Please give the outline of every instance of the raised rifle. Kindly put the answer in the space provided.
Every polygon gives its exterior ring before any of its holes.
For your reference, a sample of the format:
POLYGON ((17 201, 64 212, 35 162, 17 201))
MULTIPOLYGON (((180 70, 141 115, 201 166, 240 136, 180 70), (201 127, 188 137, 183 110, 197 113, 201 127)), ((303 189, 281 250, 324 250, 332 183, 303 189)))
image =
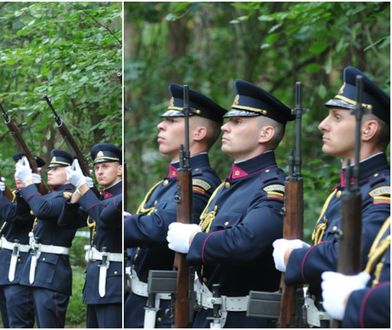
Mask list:
MULTIPOLYGON (((52 104, 48 96, 44 95, 46 96, 43 97, 49 106, 53 113, 56 124, 68 147, 74 155, 78 160, 82 171, 85 176, 91 176, 89 164, 84 156, 70 132, 61 118, 57 113, 52 104)), ((92 189, 96 195, 100 195, 98 191, 94 186, 90 189, 92 189)))
MULTIPOLYGON (((7 113, 0 102, 0 108, 2 112, 5 124, 6 124, 11 134, 15 140, 19 150, 27 159, 33 172, 34 173, 39 174, 37 163, 30 150, 26 144, 18 128, 11 118, 7 113)), ((45 185, 42 182, 38 184, 38 189, 41 194, 46 194, 48 191, 45 185)))
MULTIPOLYGON (((176 195, 177 207, 177 222, 189 224, 192 218, 192 175, 190 163, 189 138, 189 118, 190 114, 189 99, 189 87, 184 84, 183 93, 184 102, 183 107, 185 127, 185 146, 181 144, 179 155, 180 165, 177 172, 177 191, 176 195)), ((191 319, 190 314, 191 309, 190 302, 191 298, 190 293, 192 289, 190 285, 192 274, 186 262, 185 255, 181 253, 175 253, 174 268, 177 272, 174 319, 174 328, 185 328, 190 326, 191 319)))
MULTIPOLYGON (((285 181, 285 209, 283 231, 283 238, 288 239, 303 239, 304 207, 303 180, 301 173, 301 137, 302 115, 304 111, 302 107, 301 92, 301 83, 296 81, 295 99, 296 97, 295 107, 293 111, 295 115, 296 127, 295 149, 289 156, 289 174, 285 181)), ((294 327, 298 324, 296 317, 301 317, 295 312, 299 310, 296 305, 296 286, 286 286, 284 280, 284 275, 282 275, 281 282, 281 297, 280 310, 278 322, 278 326, 283 328, 294 327)))
MULTIPOLYGON (((339 251, 337 271, 345 275, 354 275, 361 271, 361 239, 362 217, 361 213, 362 209, 362 200, 359 186, 360 174, 359 164, 360 160, 361 134, 361 124, 364 111, 362 103, 363 87, 363 79, 359 74, 356 78, 356 103, 354 109, 350 111, 355 117, 356 121, 355 136, 355 144, 354 165, 352 168, 349 159, 345 171, 345 182, 346 184, 341 196, 341 230, 339 233, 339 251)), ((335 328, 340 326, 340 321, 333 320, 330 326, 335 328)))

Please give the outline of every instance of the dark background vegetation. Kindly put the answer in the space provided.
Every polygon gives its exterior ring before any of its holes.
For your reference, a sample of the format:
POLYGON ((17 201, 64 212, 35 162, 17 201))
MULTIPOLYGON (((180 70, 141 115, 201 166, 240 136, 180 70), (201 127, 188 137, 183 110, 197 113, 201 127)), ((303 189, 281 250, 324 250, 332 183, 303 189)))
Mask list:
MULTIPOLYGON (((122 68, 122 3, 55 3, 13 3, 1 2, 0 9, 0 101, 11 117, 19 127, 26 142, 31 151, 48 161, 50 152, 54 148, 62 148, 69 151, 57 129, 51 112, 46 103, 40 98, 45 94, 50 96, 55 107, 73 135, 86 158, 90 161, 90 148, 94 144, 105 140, 120 146, 122 142, 121 136, 122 122, 121 100, 122 91, 117 74, 122 68)), ((88 238, 77 236, 71 249, 71 263, 74 271, 73 282, 73 292, 67 314, 66 327, 85 327, 85 306, 82 302, 82 290, 85 276, 84 245, 88 243, 88 238)), ((13 190, 14 161, 10 158, 17 150, 13 139, 8 132, 6 125, 0 119, 0 171, 7 185, 13 190)))
MULTIPOLYGON (((327 113, 324 103, 336 94, 342 83, 342 71, 345 66, 352 65, 363 70, 389 94, 390 54, 390 2, 293 2, 205 3, 125 3, 125 106, 125 145, 128 165, 128 195, 126 207, 130 212, 134 211, 151 185, 167 173, 167 160, 157 153, 156 125, 160 120, 159 116, 167 106, 168 96, 167 87, 170 82, 185 84, 206 94, 226 108, 230 108, 234 97, 233 82, 238 78, 256 83, 292 107, 294 106, 294 86, 296 81, 303 82, 303 106, 310 110, 303 116, 303 174, 305 185, 305 235, 308 240, 325 198, 338 179, 340 164, 338 160, 321 153, 321 135, 317 128, 318 124, 327 113)), ((287 156, 294 143, 294 124, 288 124, 286 136, 277 150, 277 160, 287 171, 287 156)), ((231 161, 220 152, 220 142, 216 142, 211 155, 212 165, 223 179, 228 173, 231 161)))

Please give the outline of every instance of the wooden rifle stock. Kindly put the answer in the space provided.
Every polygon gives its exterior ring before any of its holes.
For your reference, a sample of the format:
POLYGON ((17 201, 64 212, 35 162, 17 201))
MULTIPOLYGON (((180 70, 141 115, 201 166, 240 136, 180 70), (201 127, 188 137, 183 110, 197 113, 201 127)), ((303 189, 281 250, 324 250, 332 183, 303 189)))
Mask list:
MULTIPOLYGON (((189 224, 192 219, 192 174, 189 159, 190 157, 189 150, 189 91, 188 86, 184 86, 184 110, 185 132, 185 146, 181 145, 179 154, 180 162, 180 166, 177 172, 177 193, 176 197, 177 205, 177 222, 189 224)), ((175 253, 174 268, 177 272, 175 305, 174 324, 174 328, 185 328, 190 326, 190 299, 189 294, 191 274, 184 254, 180 253, 175 253)))
MULTIPOLYGON (((82 171, 85 176, 91 176, 89 164, 81 151, 72 135, 63 121, 57 113, 52 104, 48 96, 43 97, 49 106, 52 111, 53 112, 57 127, 61 134, 68 147, 74 155, 78 160, 82 171)), ((90 189, 92 189, 96 195, 100 195, 98 191, 94 186, 90 189)))
MULTIPOLYGON (((350 160, 348 160, 346 171, 346 185, 341 196, 341 232, 338 233, 339 239, 339 251, 337 271, 345 275, 354 275, 361 271, 361 257, 362 213, 362 200, 359 185, 360 176, 359 169, 360 154, 361 132, 361 123, 364 110, 362 106, 363 82, 361 76, 356 76, 356 104, 352 113, 356 118, 354 167, 350 168, 350 160)), ((331 328, 336 328, 341 326, 341 322, 333 319, 331 323, 331 328)))
MULTIPOLYGON (((296 82, 296 103, 294 111, 296 118, 296 141, 295 152, 289 156, 289 175, 285 181, 285 209, 283 231, 283 238, 288 239, 303 239, 304 206, 303 187, 303 180, 301 176, 301 120, 303 111, 301 103, 301 82, 296 82)), ((296 294, 297 286, 285 286, 284 274, 282 274, 280 287, 281 293, 280 311, 278 325, 280 328, 296 327, 298 323, 296 319, 296 294)))
MULTIPOLYGON (((30 150, 26 144, 17 126, 16 125, 4 109, 0 102, 0 108, 3 114, 4 121, 7 126, 17 145, 19 150, 27 159, 29 163, 33 173, 39 174, 38 169, 37 163, 30 150)), ((41 194, 46 194, 48 191, 45 185, 42 182, 38 184, 38 189, 41 194)))

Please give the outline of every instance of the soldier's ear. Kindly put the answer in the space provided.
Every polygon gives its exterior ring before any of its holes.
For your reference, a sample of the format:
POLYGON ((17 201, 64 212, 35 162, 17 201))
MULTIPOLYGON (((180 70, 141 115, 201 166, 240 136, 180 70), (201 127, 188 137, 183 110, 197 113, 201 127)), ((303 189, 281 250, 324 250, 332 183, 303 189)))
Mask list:
POLYGON ((196 141, 200 141, 204 139, 207 135, 207 128, 203 126, 197 126, 193 132, 193 140, 196 141))
POLYGON ((274 127, 270 125, 265 125, 267 126, 263 126, 260 131, 258 143, 267 143, 272 139, 275 134, 275 129, 274 127))
POLYGON ((122 176, 122 168, 123 168, 121 164, 117 167, 117 176, 123 177, 122 176))
POLYGON ((376 120, 372 119, 370 120, 364 121, 362 124, 362 140, 365 141, 369 141, 375 137, 376 136, 379 129, 379 124, 376 120))

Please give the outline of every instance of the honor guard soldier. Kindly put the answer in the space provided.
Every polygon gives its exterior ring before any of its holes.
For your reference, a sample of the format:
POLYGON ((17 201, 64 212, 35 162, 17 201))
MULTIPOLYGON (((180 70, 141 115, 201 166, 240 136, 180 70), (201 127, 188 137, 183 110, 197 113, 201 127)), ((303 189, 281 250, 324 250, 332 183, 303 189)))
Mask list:
POLYGON ((83 299, 87 307, 87 328, 120 328, 122 324, 122 263, 123 259, 122 250, 122 151, 114 145, 107 143, 98 143, 91 150, 91 156, 94 161, 94 168, 96 180, 102 189, 99 197, 89 187, 90 178, 83 175, 77 159, 75 159, 71 168, 67 169, 68 180, 77 188, 70 202, 66 204, 64 216, 75 223, 82 221, 86 227, 86 219, 91 232, 90 245, 85 247, 87 265, 86 278, 83 293, 83 299), (82 210, 82 214, 70 217, 71 212, 79 213, 79 205, 82 210))
POLYGON ((323 305, 328 314, 335 319, 342 320, 342 327, 349 328, 390 328, 390 220, 390 216, 384 223, 376 237, 369 252, 367 264, 364 271, 354 276, 348 276, 333 272, 324 272, 322 275, 322 289, 323 305))
POLYGON ((274 327, 274 321, 246 316, 248 294, 250 290, 275 291, 279 288, 279 274, 274 268, 272 256, 272 242, 282 236, 283 218, 284 183, 285 174, 276 164, 274 152, 284 135, 286 122, 294 119, 289 108, 264 90, 248 82, 239 80, 234 83, 237 94, 232 105, 232 109, 225 116, 228 120, 222 127, 222 151, 234 159, 230 174, 219 187, 215 190, 201 216, 199 225, 176 223, 170 224, 168 235, 169 248, 181 253, 187 253, 187 263, 197 266, 198 279, 195 286, 198 308, 192 327, 200 328, 217 327, 274 327))
MULTIPOLYGON (((349 66, 344 69, 343 78, 344 82, 337 95, 326 103, 329 113, 327 117, 320 123, 319 128, 323 134, 323 152, 341 159, 344 166, 348 160, 354 159, 355 143, 355 116, 351 114, 356 104, 355 98, 356 94, 355 80, 357 75, 363 76, 363 92, 362 105, 367 111, 362 117, 360 159, 359 168, 360 176, 359 185, 362 201, 362 263, 365 264, 371 245, 377 233, 384 221, 390 214, 390 170, 385 151, 389 141, 390 105, 390 98, 359 70, 349 66)), ((307 299, 307 305, 312 306, 308 310, 308 323, 325 318, 323 312, 318 312, 316 308, 320 309, 321 291, 321 274, 325 271, 336 271, 338 251, 338 234, 341 230, 341 198, 342 191, 346 185, 345 178, 345 168, 341 173, 341 180, 339 185, 335 187, 327 199, 323 207, 312 236, 314 246, 304 246, 305 242, 284 239, 274 242, 274 258, 277 269, 285 273, 285 281, 287 285, 302 284, 309 283, 309 290, 313 299, 307 299)), ((324 326, 318 322, 308 325, 315 326, 324 326)))
POLYGON ((67 307, 72 290, 72 271, 69 259, 69 252, 76 230, 76 226, 59 226, 58 220, 66 201, 72 194, 73 186, 67 182, 66 169, 72 162, 72 156, 63 150, 54 149, 51 153, 51 160, 48 166, 48 184, 52 190, 46 195, 41 195, 33 181, 32 171, 25 157, 20 160, 16 166, 15 177, 19 179, 24 183, 25 187, 20 190, 20 195, 29 206, 35 218, 32 229, 29 234, 30 240, 30 252, 22 272, 20 284, 31 287, 33 296, 34 309, 38 327, 64 327, 67 307))
MULTIPOLYGON (((21 275, 24 265, 27 259, 29 248, 29 233, 32 227, 34 220, 34 216, 30 213, 30 209, 28 205, 20 195, 20 190, 25 187, 24 183, 16 177, 16 189, 13 202, 7 199, 4 193, 5 187, 4 183, 0 182, 0 216, 5 222, 4 227, 1 228, 0 249, 0 263, 2 266, 0 269, 0 285, 4 293, 6 306, 8 313, 9 326, 12 328, 32 328, 34 325, 34 313, 31 287, 20 285, 21 275)), ((34 157, 37 163, 39 170, 46 164, 40 157, 34 157)), ((37 184, 41 182, 41 178, 39 174, 33 174, 33 183, 37 184)), ((22 158, 23 154, 19 153, 12 157, 17 162, 22 158)))
MULTIPOLYGON (((171 97, 167 111, 162 114, 163 120, 156 126, 159 130, 157 140, 160 152, 171 158, 167 176, 152 187, 145 197, 135 214, 125 217, 124 232, 125 247, 132 248, 135 252, 131 257, 131 292, 126 299, 124 315, 125 319, 125 327, 134 328, 140 328, 144 326, 171 327, 170 294, 159 294, 154 307, 157 313, 144 315, 148 296, 147 287, 147 280, 150 270, 173 270, 174 253, 167 246, 166 237, 169 224, 176 221, 176 204, 175 196, 177 191, 176 182, 177 170, 179 166, 179 146, 184 143, 184 109, 183 86, 176 84, 169 84, 169 90, 171 97)), ((200 215, 212 193, 219 184, 220 180, 209 164, 208 151, 218 138, 225 110, 212 100, 195 90, 189 89, 189 104, 190 108, 189 127, 190 165, 192 169, 192 218, 189 222, 197 222, 200 215)))

